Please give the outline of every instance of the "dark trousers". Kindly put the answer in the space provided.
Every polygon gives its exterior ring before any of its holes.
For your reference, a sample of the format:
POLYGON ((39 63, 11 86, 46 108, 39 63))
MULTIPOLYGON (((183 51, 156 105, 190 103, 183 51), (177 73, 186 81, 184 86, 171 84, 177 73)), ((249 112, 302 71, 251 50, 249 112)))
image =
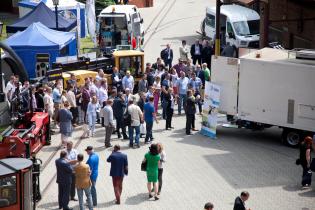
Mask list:
POLYGON ((162 186, 162 180, 163 182, 162 178, 163 172, 163 168, 159 168, 158 171, 158 181, 159 187, 158 191, 160 194, 162 186))
POLYGON ((145 142, 148 142, 150 138, 150 141, 154 140, 153 139, 152 130, 153 126, 153 122, 146 122, 146 131, 145 142))
POLYGON ((71 183, 65 184, 58 183, 58 199, 59 207, 64 209, 65 210, 69 208, 68 206, 69 202, 70 194, 71 183))
POLYGON ((126 130, 126 126, 124 126, 123 122, 123 118, 122 116, 120 117, 115 117, 116 121, 116 129, 118 136, 119 139, 121 137, 120 128, 122 131, 123 137, 125 138, 127 137, 126 130))
POLYGON ((201 60, 201 55, 196 55, 194 56, 193 57, 193 63, 195 66, 198 60, 198 64, 201 65, 202 65, 201 60))
POLYGON ((305 166, 302 166, 303 170, 302 179, 302 183, 301 181, 302 186, 305 186, 306 184, 310 186, 312 181, 312 173, 309 173, 309 171, 310 169, 305 166))
POLYGON ((173 127, 171 125, 173 114, 173 109, 171 108, 167 108, 166 111, 166 129, 169 128, 173 127))
POLYGON ((72 107, 71 106, 70 111, 72 114, 73 115, 72 124, 75 124, 77 122, 78 114, 78 107, 72 107))
POLYGON ((191 129, 194 128, 195 128, 195 121, 194 123, 195 119, 195 115, 193 114, 186 114, 186 134, 190 134, 191 133, 191 129))
POLYGON ((112 134, 114 130, 114 127, 109 125, 110 126, 105 126, 105 133, 106 131, 105 136, 105 146, 109 146, 110 144, 110 139, 112 134))
POLYGON ((123 177, 112 177, 113 186, 116 199, 116 201, 120 202, 120 198, 122 193, 123 177))
POLYGON ((73 199, 75 198, 76 191, 75 182, 75 174, 72 174, 72 179, 70 193, 70 198, 73 199))
POLYGON ((164 61, 165 67, 169 67, 170 70, 172 67, 172 60, 170 59, 165 59, 164 61))

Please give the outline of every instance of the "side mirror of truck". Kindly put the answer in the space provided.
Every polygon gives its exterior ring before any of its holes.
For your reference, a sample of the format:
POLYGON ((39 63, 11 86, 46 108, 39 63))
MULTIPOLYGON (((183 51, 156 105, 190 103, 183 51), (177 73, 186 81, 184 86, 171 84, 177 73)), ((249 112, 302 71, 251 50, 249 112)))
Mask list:
POLYGON ((231 32, 230 33, 229 31, 228 36, 230 39, 235 39, 235 35, 231 32))

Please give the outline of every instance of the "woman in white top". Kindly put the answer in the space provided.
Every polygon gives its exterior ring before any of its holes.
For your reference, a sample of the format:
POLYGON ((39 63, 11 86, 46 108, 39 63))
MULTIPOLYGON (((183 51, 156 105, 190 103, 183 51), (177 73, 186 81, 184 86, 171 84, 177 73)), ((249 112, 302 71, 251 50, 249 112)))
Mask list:
POLYGON ((60 108, 64 108, 64 103, 69 100, 67 98, 67 93, 64 89, 62 92, 61 99, 61 104, 60 108))
POLYGON ((158 148, 158 151, 160 155, 160 160, 158 166, 158 182, 159 186, 158 189, 158 193, 156 194, 160 195, 162 186, 162 181, 163 169, 163 165, 166 160, 166 153, 165 153, 163 145, 160 143, 157 144, 158 148))
POLYGON ((154 99, 154 108, 156 114, 158 109, 158 104, 160 96, 161 88, 161 79, 158 75, 157 77, 156 75, 155 80, 153 84, 154 90, 154 95, 153 93, 154 99))
POLYGON ((97 115, 97 111, 98 113, 100 109, 100 106, 97 100, 97 97, 95 96, 93 96, 91 101, 89 102, 87 110, 88 121, 90 133, 93 137, 95 132, 95 127, 97 115))

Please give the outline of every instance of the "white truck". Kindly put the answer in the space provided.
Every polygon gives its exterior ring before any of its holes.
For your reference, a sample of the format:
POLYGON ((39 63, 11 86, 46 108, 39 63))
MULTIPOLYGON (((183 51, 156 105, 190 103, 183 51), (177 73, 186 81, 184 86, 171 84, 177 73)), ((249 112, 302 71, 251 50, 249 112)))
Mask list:
POLYGON ((289 51, 269 48, 266 48, 250 53, 238 59, 225 57, 220 56, 212 59, 212 64, 211 81, 221 86, 220 107, 221 112, 234 117, 234 122, 241 127, 253 129, 263 129, 273 126, 277 126, 283 129, 282 141, 290 146, 297 146, 305 135, 314 135, 315 129, 315 51, 308 50, 294 51, 289 51))
MULTIPOLYGON (((134 37, 137 42, 139 42, 143 40, 144 35, 143 20, 138 9, 135 5, 110 5, 101 11, 98 17, 98 21, 99 25, 98 30, 98 43, 100 48, 103 49, 107 48, 111 49, 115 49, 119 45, 124 45, 122 46, 130 45, 134 37)), ((139 47, 140 43, 137 43, 139 47)))
MULTIPOLYGON (((231 5, 222 5, 220 13, 220 30, 221 32, 220 37, 221 43, 224 47, 228 41, 235 49, 235 54, 238 47, 255 48, 259 48, 259 34, 260 18, 259 14, 255 11, 251 9, 237 5, 233 4, 231 5)), ((214 39, 216 31, 216 7, 206 7, 206 16, 202 25, 203 35, 211 39, 214 39)))

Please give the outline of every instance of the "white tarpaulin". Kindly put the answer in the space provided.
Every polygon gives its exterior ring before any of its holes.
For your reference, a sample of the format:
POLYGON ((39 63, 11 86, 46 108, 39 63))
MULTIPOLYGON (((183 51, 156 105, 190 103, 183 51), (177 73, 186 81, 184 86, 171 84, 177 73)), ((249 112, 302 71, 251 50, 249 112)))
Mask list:
POLYGON ((95 7, 95 0, 87 0, 86 3, 86 7, 87 21, 88 31, 91 38, 94 43, 95 47, 96 45, 96 24, 95 7))

